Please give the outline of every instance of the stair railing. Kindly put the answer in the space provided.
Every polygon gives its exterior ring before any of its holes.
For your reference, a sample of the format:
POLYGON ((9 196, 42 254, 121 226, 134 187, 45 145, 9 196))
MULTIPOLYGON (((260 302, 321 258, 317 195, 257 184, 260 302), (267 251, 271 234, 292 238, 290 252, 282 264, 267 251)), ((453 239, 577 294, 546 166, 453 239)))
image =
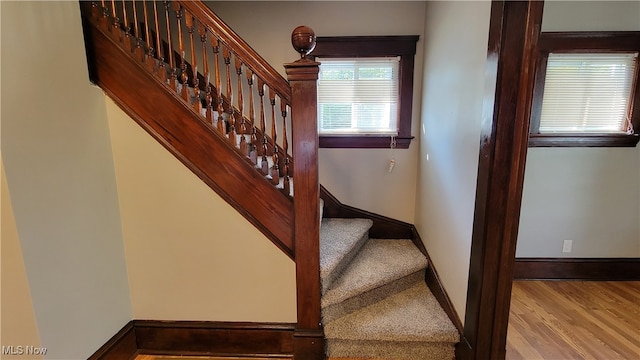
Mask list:
POLYGON ((294 355, 296 359, 321 359, 325 356, 322 326, 320 322, 319 215, 318 149, 316 87, 319 64, 305 58, 315 45, 315 34, 307 27, 297 27, 292 35, 292 43, 301 56, 298 61, 285 65, 288 78, 288 82, 212 11, 201 1, 103 0, 81 5, 89 21, 143 65, 143 69, 157 78, 198 116, 202 118, 251 165, 286 196, 293 200, 294 212, 293 249, 288 249, 296 263, 297 289, 297 326, 294 335, 294 355), (292 177, 296 181, 294 194, 292 177), (293 146, 289 147, 290 138, 293 146))
POLYGON ((97 23, 145 66, 151 72, 175 92, 235 147, 261 170, 267 179, 286 194, 293 196, 291 177, 293 172, 292 153, 289 143, 293 129, 290 117, 292 97, 290 84, 201 1, 108 1, 92 2, 92 14, 97 23))

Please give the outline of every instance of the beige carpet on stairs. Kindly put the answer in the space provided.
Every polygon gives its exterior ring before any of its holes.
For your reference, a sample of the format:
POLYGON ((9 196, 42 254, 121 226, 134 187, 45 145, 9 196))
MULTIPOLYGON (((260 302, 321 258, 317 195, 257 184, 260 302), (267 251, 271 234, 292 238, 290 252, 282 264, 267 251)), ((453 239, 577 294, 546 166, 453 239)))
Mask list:
POLYGON ((321 232, 321 277, 323 281, 323 296, 322 300, 324 329, 327 342, 326 353, 329 358, 404 360, 432 360, 455 359, 454 348, 459 339, 459 333, 424 282, 425 269, 428 265, 426 259, 410 240, 398 240, 368 239, 369 223, 364 234, 362 227, 368 224, 353 219, 324 219, 321 232), (353 222, 353 234, 349 236, 351 220, 353 222), (322 256, 329 257, 329 261, 322 262, 322 256), (351 239, 346 245, 343 239, 351 239), (326 268, 322 271, 323 263, 326 268))

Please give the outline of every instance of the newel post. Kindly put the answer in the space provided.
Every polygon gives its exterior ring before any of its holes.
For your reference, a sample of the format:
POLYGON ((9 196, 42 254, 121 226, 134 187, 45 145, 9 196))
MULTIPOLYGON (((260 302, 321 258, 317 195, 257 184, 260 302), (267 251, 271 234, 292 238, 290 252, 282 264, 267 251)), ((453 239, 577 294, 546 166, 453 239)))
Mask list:
POLYGON ((301 55, 301 59, 285 65, 286 71, 292 92, 291 103, 293 158, 294 200, 295 226, 294 235, 297 293, 297 324, 294 336, 294 359, 299 360, 317 360, 324 359, 324 336, 321 323, 320 302, 321 293, 320 286, 320 265, 319 242, 320 224, 319 197, 318 158, 317 104, 317 90, 316 85, 320 64, 305 57, 315 48, 315 33, 305 25, 295 28, 292 34, 292 45, 301 55))

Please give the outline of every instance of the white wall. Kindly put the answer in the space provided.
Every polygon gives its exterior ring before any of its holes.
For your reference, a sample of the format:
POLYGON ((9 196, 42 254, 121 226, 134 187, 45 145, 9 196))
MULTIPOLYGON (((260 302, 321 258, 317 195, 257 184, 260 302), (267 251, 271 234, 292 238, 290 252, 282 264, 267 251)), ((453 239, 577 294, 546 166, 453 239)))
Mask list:
MULTIPOLYGON (((294 61, 299 57, 290 44, 291 31, 298 25, 307 25, 314 29, 317 36, 398 35, 422 35, 424 31, 424 16, 425 2, 409 1, 260 1, 256 2, 234 1, 208 2, 209 6, 277 70, 284 74, 283 64, 294 61)), ((408 150, 397 149, 394 154, 396 165, 392 174, 386 171, 391 156, 388 149, 319 149, 320 182, 343 203, 408 222, 414 223, 415 194, 417 173, 418 143, 415 139, 408 150)), ((418 40, 414 81, 413 124, 412 135, 419 137, 419 116, 421 103, 423 39, 418 40)))
POLYGON ((426 10, 424 80, 420 150, 416 211, 416 225, 434 264, 460 318, 464 320, 474 210, 481 123, 482 118, 490 8, 490 2, 428 2, 426 10))
MULTIPOLYGON (((517 257, 640 257, 640 147, 632 148, 530 148, 527 159, 517 253, 517 257), (563 240, 574 240, 572 253, 562 253, 563 240)), ((542 31, 611 31, 615 30, 640 31, 640 2, 628 1, 617 2, 607 1, 550 1, 545 3, 542 31)))
POLYGON ((121 213, 133 315, 134 319, 281 322, 296 322, 296 297, 295 264, 269 240, 122 111, 107 97, 107 113, 111 135, 121 213))
MULTIPOLYGON (((89 84, 78 2, 2 2, 1 37, 2 75, 2 155, 7 184, 3 199, 3 236, 5 214, 10 220, 10 207, 15 217, 15 234, 1 241, 20 241, 11 247, 17 257, 21 249, 40 345, 48 348, 47 359, 86 359, 131 319, 131 309, 113 163, 102 91, 89 84), (4 206, 10 198, 11 207, 4 206)), ((3 270, 2 292, 12 292, 11 281, 7 281, 3 270)), ((32 326, 33 322, 25 311, 24 327, 32 326)), ((20 310, 6 307, 3 301, 2 314, 20 310)), ((26 345, 35 340, 24 338, 25 342, 5 345, 26 345)), ((18 271, 8 277, 21 275, 18 271)))

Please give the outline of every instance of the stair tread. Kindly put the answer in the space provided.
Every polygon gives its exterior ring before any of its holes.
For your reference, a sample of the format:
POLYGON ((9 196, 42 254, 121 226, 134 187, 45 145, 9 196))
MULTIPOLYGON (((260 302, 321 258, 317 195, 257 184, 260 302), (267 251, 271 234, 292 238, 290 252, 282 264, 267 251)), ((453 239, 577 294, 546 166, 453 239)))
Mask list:
POLYGON ((426 342, 453 343, 459 342, 459 335, 456 329, 433 295, 422 281, 410 288, 376 303, 329 322, 324 327, 326 338, 331 341, 330 339, 360 341, 426 342))
POLYGON ((322 297, 322 307, 324 308, 382 286, 424 269, 427 267, 427 259, 417 248, 411 240, 399 239, 369 239, 351 263, 333 283, 322 297))
POLYGON ((322 285, 322 291, 326 290, 345 264, 350 261, 363 243, 363 237, 368 237, 368 232, 373 223, 370 219, 352 219, 328 218, 322 220, 320 232, 320 273, 322 285))

